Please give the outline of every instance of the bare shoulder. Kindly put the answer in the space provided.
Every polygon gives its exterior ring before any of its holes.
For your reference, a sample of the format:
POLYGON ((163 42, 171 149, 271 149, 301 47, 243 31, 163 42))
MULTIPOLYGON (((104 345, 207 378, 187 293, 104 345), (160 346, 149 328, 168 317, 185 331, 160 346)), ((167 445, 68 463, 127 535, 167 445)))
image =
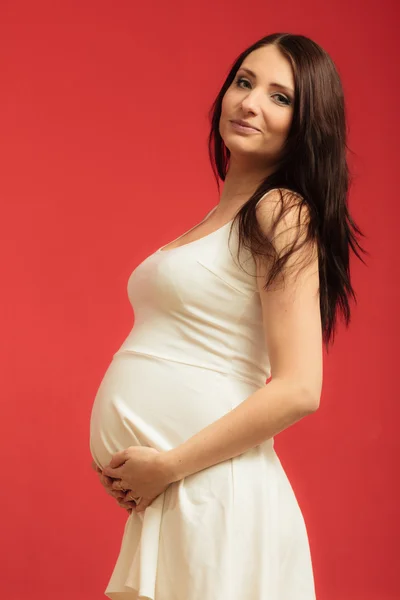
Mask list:
POLYGON ((282 190, 282 197, 279 190, 272 190, 258 204, 256 212, 259 225, 274 247, 279 258, 289 252, 289 258, 284 264, 281 275, 275 284, 265 290, 266 279, 270 265, 257 257, 257 285, 262 307, 264 330, 271 366, 272 377, 282 378, 295 385, 303 392, 299 395, 306 398, 305 403, 318 406, 322 385, 322 330, 319 297, 318 249, 315 240, 307 241, 307 232, 310 215, 307 206, 299 195, 287 190, 282 190))
MULTIPOLYGON (((289 231, 291 230, 294 237, 296 234, 294 228, 304 229, 308 224, 309 220, 309 210, 303 198, 295 192, 284 188, 270 190, 260 201, 256 207, 257 220, 264 233, 267 235, 273 234, 277 237, 285 234, 285 240, 290 235, 289 231)), ((297 234, 301 232, 297 231, 297 234)))

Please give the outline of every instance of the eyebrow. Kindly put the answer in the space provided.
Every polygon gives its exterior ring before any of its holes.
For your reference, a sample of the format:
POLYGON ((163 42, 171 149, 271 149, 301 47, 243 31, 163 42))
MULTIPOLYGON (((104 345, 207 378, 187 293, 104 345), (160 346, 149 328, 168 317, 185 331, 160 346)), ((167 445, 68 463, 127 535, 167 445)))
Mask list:
MULTIPOLYGON (((283 89, 290 93, 294 95, 294 90, 282 84, 276 82, 272 82, 270 85, 273 87, 277 87, 281 89, 283 89)), ((239 70, 243 70, 256 79, 256 74, 252 71, 249 69, 241 66, 239 70)))

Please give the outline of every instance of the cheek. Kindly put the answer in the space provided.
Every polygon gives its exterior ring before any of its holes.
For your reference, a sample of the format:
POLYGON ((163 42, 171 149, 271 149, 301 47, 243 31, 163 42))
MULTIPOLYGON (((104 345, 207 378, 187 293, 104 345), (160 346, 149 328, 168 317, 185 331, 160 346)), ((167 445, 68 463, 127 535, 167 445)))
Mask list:
POLYGON ((225 129, 226 131, 227 121, 230 117, 231 112, 230 114, 229 102, 224 98, 222 103, 221 106, 221 114, 219 124, 219 131, 222 136, 225 129))
POLYGON ((236 95, 234 90, 228 89, 225 94, 222 100, 221 107, 221 116, 224 118, 230 118, 235 111, 237 112, 237 109, 240 104, 240 96, 236 95))
POLYGON ((292 115, 288 113, 284 114, 283 111, 266 111, 263 116, 268 131, 276 135, 286 135, 289 131, 292 119, 292 115))
POLYGON ((229 111, 229 99, 226 98, 226 95, 223 99, 221 106, 221 121, 227 118, 227 115, 229 111))

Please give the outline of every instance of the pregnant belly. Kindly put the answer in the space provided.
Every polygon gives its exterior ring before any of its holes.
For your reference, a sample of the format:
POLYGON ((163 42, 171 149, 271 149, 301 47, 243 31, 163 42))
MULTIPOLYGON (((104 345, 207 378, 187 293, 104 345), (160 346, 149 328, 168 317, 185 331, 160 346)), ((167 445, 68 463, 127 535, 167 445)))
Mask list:
POLYGON ((90 450, 93 458, 99 467, 104 468, 110 461, 113 454, 133 445, 146 445, 162 451, 168 450, 180 444, 193 435, 228 412, 257 389, 253 384, 215 371, 133 352, 124 352, 114 356, 101 382, 93 404, 90 422, 90 450))

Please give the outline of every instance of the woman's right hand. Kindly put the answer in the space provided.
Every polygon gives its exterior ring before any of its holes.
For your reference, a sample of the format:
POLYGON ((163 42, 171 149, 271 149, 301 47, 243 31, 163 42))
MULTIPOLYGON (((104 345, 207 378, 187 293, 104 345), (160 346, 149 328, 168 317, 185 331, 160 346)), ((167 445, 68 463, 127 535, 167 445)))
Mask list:
POLYGON ((116 499, 118 505, 127 510, 129 514, 132 512, 132 507, 137 505, 134 501, 125 501, 125 497, 126 493, 119 490, 115 490, 111 487, 114 479, 103 474, 101 469, 97 465, 94 460, 92 463, 92 468, 97 472, 100 481, 107 493, 116 499))

